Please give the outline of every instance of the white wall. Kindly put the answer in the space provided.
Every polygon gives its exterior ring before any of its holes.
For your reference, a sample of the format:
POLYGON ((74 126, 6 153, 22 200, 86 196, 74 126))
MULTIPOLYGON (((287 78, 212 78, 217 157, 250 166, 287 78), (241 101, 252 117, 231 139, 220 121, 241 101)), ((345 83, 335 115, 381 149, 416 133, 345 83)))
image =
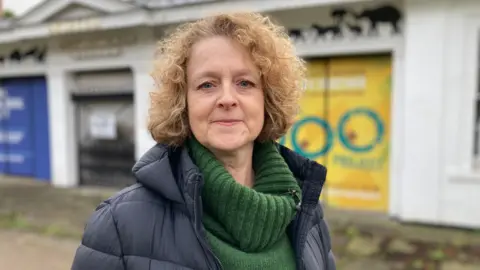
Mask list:
POLYGON ((50 150, 51 181, 52 185, 59 187, 71 187, 76 186, 78 179, 77 150, 76 145, 75 126, 74 109, 70 94, 71 79, 68 73, 60 67, 55 68, 50 68, 47 73, 47 84, 48 98, 49 120, 50 150))
POLYGON ((464 0, 464 5, 458 5, 457 1, 449 0, 447 23, 449 28, 445 40, 448 48, 445 52, 444 81, 444 116, 443 131, 444 135, 442 143, 444 147, 443 155, 445 159, 441 170, 445 176, 440 183, 439 220, 446 224, 476 227, 480 228, 480 205, 478 201, 480 194, 480 171, 473 168, 473 143, 475 107, 474 102, 477 90, 479 86, 478 80, 479 74, 478 65, 480 45, 479 41, 480 25, 480 2, 473 0, 464 0))
POLYGON ((138 61, 131 67, 134 73, 135 93, 134 97, 135 101, 135 148, 136 146, 135 156, 137 160, 156 143, 151 137, 147 129, 148 110, 150 106, 150 99, 149 94, 154 88, 154 82, 150 75, 153 67, 153 57, 155 42, 151 42, 149 43, 145 43, 138 48, 138 53, 143 55, 142 57, 143 61, 138 61))
POLYGON ((148 92, 153 84, 149 76, 149 72, 152 65, 154 41, 152 31, 144 29, 137 29, 128 34, 137 35, 137 44, 123 49, 122 53, 119 57, 105 58, 97 58, 80 61, 73 59, 69 54, 59 50, 56 42, 52 42, 48 62, 47 81, 48 79, 50 125, 52 185, 60 187, 72 187, 78 185, 77 139, 75 135, 74 120, 74 105, 71 99, 71 74, 76 71, 91 70, 102 70, 115 69, 127 67, 131 69, 133 73, 135 88, 134 92, 135 106, 135 132, 136 156, 137 160, 148 148, 155 144, 146 131, 146 119, 149 103, 148 92))
POLYGON ((476 14, 480 14, 480 2, 451 0, 421 1, 407 0, 406 4, 407 18, 406 22, 404 86, 405 96, 404 126, 401 137, 404 141, 404 159, 402 167, 400 219, 407 221, 437 223, 451 225, 480 227, 480 207, 477 199, 480 195, 480 173, 473 172, 471 165, 473 150, 473 100, 476 84, 476 72, 475 67, 477 59, 478 35, 480 24, 477 19, 472 20, 476 14), (469 175, 469 181, 464 181, 462 175, 469 175))

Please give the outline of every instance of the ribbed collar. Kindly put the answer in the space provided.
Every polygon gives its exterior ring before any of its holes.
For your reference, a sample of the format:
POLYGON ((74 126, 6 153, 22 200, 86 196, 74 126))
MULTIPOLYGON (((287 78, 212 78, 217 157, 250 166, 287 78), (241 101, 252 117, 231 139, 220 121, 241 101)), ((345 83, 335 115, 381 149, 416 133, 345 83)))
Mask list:
POLYGON ((188 143, 190 155, 204 176, 204 187, 202 191, 202 196, 204 208, 204 224, 207 230, 215 236, 245 252, 258 252, 271 247, 285 234, 286 228, 295 216, 296 206, 301 200, 301 190, 295 178, 273 142, 255 143, 253 158, 253 167, 255 174, 255 183, 253 188, 248 188, 237 183, 224 167, 209 150, 199 143, 196 139, 192 138, 188 143))

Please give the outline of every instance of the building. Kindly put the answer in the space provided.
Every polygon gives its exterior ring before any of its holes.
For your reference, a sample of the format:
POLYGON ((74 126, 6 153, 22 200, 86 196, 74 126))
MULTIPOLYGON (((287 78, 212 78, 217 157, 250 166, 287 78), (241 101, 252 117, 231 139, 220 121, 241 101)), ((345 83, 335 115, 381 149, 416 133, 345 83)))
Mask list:
POLYGON ((287 27, 300 55, 308 61, 310 75, 300 117, 289 133, 279 141, 329 167, 328 184, 323 193, 325 203, 338 207, 359 210, 376 211, 407 221, 480 228, 480 206, 475 202, 480 195, 479 142, 478 72, 480 16, 480 2, 473 0, 383 0, 357 1, 350 0, 256 1, 173 1, 47 0, 23 16, 13 21, 2 21, 0 37, 1 119, 2 130, 1 137, 0 170, 5 173, 23 175, 46 180, 59 187, 69 187, 81 184, 124 185, 132 181, 129 175, 131 163, 154 144, 145 127, 148 104, 148 93, 154 85, 149 76, 155 43, 170 26, 221 11, 251 10, 267 13, 287 27))

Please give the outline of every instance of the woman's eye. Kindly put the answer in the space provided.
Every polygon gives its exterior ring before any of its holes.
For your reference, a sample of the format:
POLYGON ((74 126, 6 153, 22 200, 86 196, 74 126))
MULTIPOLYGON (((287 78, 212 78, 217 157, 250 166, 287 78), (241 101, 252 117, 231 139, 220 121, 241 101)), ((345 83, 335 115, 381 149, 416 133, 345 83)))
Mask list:
POLYGON ((243 80, 241 81, 240 81, 239 85, 244 88, 248 87, 252 87, 253 85, 254 84, 249 81, 243 80))
POLYGON ((197 88, 202 89, 208 89, 213 87, 213 84, 208 82, 202 84, 197 88))

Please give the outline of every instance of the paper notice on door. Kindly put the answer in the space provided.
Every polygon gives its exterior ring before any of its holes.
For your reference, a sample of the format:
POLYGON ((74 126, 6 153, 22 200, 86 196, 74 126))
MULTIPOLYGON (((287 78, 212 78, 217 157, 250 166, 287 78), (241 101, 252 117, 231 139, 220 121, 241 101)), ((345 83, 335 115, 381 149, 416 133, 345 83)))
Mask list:
POLYGON ((102 139, 113 140, 117 138, 116 115, 110 112, 92 112, 89 123, 90 127, 90 134, 92 138, 97 139, 102 139))

